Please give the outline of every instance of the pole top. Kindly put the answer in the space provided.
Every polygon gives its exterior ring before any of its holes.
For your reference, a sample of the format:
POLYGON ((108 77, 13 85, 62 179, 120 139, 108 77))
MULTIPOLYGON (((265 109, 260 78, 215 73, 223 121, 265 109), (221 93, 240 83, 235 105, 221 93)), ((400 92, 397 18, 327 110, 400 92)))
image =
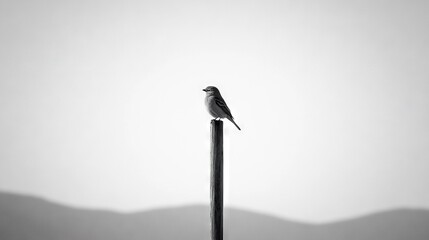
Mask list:
POLYGON ((224 122, 221 120, 212 119, 211 122, 212 124, 217 123, 217 124, 221 124, 224 122))

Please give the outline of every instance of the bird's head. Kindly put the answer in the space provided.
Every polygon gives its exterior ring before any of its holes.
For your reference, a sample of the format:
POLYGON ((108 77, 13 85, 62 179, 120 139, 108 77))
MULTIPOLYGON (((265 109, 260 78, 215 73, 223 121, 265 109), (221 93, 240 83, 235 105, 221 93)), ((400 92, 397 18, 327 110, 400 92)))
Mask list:
POLYGON ((208 94, 219 94, 219 90, 215 87, 213 86, 209 86, 204 89, 202 90, 204 91, 208 94))

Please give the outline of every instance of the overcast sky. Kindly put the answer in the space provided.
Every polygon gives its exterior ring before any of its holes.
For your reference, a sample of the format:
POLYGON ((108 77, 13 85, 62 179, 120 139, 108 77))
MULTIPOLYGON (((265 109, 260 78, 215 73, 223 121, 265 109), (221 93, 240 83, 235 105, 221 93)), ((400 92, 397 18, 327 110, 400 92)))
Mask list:
POLYGON ((203 88, 211 84, 219 87, 242 131, 238 131, 231 123, 225 122, 225 205, 254 210, 287 218, 309 221, 331 221, 376 211, 401 207, 429 207, 429 5, 427 1, 382 1, 378 0, 334 1, 192 1, 40 0, 1 0, 0 9, 0 190, 31 194, 74 206, 130 211, 209 202, 209 123, 211 118, 205 109, 203 88))

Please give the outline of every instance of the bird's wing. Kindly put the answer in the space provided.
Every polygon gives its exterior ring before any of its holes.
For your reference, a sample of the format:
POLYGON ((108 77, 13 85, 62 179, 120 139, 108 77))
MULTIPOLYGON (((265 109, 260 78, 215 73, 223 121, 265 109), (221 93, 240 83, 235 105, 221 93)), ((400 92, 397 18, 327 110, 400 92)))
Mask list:
POLYGON ((233 118, 230 110, 223 99, 221 98, 215 97, 215 102, 226 114, 232 118, 233 118))

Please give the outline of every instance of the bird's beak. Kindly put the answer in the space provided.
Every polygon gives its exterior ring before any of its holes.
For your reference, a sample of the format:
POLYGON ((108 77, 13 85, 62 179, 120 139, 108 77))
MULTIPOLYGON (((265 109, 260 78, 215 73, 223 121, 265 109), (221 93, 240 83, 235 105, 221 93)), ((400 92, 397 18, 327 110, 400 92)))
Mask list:
POLYGON ((201 90, 207 92, 207 90, 205 89, 203 89, 201 90))

